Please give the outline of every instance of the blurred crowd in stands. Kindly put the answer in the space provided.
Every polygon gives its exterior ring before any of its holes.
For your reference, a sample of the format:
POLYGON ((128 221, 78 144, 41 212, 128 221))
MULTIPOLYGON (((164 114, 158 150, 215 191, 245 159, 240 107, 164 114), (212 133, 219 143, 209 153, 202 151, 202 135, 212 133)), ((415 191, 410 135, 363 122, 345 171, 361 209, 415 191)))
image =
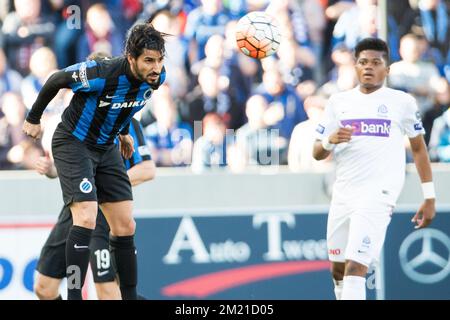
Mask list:
MULTIPOLYGON (((26 138, 21 130, 23 121, 47 78, 55 71, 84 60, 93 52, 102 52, 115 56, 122 54, 127 31, 134 23, 151 20, 156 29, 168 33, 165 62, 167 73, 166 83, 155 92, 148 104, 139 115, 155 162, 159 166, 190 166, 196 173, 218 165, 238 172, 251 165, 288 164, 292 171, 320 171, 332 161, 318 162, 312 158, 312 147, 315 137, 314 133, 328 97, 333 93, 352 88, 357 84, 353 67, 354 62, 352 50, 358 41, 366 37, 385 37, 379 33, 381 24, 386 23, 391 65, 387 86, 408 92, 416 97, 426 132, 426 141, 433 162, 450 162, 450 0, 405 0, 387 1, 387 15, 381 14, 376 0, 335 1, 331 0, 115 0, 104 1, 84 0, 0 0, 0 169, 33 169, 36 161, 49 147, 51 138, 36 141, 26 138), (261 60, 252 59, 239 52, 235 40, 235 24, 247 12, 264 10, 276 18, 283 38, 277 54, 261 60)), ((45 111, 42 123, 45 131, 52 129, 73 95, 70 90, 61 90, 45 111)))

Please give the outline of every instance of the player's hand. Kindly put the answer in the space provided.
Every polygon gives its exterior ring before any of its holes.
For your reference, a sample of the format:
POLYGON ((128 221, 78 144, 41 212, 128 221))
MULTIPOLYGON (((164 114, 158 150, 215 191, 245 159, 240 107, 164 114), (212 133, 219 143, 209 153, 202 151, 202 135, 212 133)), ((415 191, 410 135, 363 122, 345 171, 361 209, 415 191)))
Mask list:
POLYGON ((128 134, 129 135, 120 135, 119 133, 119 140, 120 150, 122 155, 125 159, 129 159, 131 158, 133 153, 134 153, 134 141, 132 136, 128 134))
POLYGON ((41 125, 39 124, 34 124, 30 123, 25 120, 23 125, 22 130, 26 135, 32 138, 36 139, 40 138, 41 134, 41 125))
POLYGON ((46 151, 45 154, 45 156, 39 157, 39 158, 36 163, 36 170, 39 174, 43 175, 47 175, 51 174, 53 167, 53 162, 50 158, 48 151, 46 151))
POLYGON ((353 128, 349 126, 347 127, 341 127, 339 128, 333 133, 329 136, 329 142, 333 144, 345 143, 350 141, 353 132, 353 128))
POLYGON ((432 221, 435 216, 435 199, 426 199, 421 206, 411 221, 416 224, 415 229, 418 229, 427 227, 432 221))

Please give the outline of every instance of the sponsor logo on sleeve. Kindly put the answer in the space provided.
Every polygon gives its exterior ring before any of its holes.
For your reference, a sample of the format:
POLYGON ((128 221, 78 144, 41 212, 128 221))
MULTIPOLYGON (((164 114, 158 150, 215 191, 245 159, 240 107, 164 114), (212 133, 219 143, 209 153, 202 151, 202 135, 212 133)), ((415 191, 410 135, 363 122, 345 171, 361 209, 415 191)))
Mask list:
POLYGON ((139 146, 138 149, 139 154, 142 156, 150 155, 150 153, 149 149, 147 145, 141 145, 143 146, 139 146))
POLYGON ((83 63, 81 63, 79 71, 79 76, 83 87, 85 88, 89 88, 90 86, 89 82, 87 78, 87 65, 84 61, 83 63))
POLYGON ((414 129, 417 131, 422 131, 423 129, 422 123, 420 122, 414 124, 414 129))
POLYGON ((319 124, 317 128, 316 127, 316 131, 320 134, 323 134, 325 129, 325 127, 319 124))

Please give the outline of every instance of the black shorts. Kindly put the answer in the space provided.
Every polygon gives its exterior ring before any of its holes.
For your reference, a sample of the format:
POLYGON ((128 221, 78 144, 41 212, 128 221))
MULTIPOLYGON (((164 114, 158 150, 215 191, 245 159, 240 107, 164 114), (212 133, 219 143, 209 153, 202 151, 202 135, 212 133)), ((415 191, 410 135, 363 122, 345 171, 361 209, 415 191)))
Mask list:
MULTIPOLYGON (((51 278, 61 279, 66 277, 66 242, 68 234, 73 223, 71 212, 69 206, 65 205, 60 214, 57 222, 53 228, 42 249, 36 269, 40 273, 51 278)), ((100 209, 97 214, 96 227, 91 237, 90 247, 90 263, 95 283, 110 282, 115 280, 115 272, 111 262, 109 247, 109 227, 105 218, 100 209)))
POLYGON ((99 203, 132 200, 132 193, 131 186, 122 157, 119 150, 115 144, 99 147, 91 147, 79 140, 68 131, 62 122, 60 123, 55 131, 52 142, 52 151, 62 190, 64 202, 68 206, 71 202, 96 201, 99 203))

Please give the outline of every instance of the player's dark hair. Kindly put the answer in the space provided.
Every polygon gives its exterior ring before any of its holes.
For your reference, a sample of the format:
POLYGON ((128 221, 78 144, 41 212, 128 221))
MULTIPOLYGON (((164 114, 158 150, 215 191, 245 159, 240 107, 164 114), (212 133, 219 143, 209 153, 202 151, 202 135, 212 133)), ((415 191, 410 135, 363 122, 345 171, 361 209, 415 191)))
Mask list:
POLYGON ((387 65, 389 62, 389 50, 387 45, 386 42, 378 38, 366 38, 357 43, 357 44, 354 51, 354 55, 356 59, 358 59, 361 52, 365 50, 371 50, 383 52, 383 57, 387 65))
POLYGON ((151 24, 147 23, 140 23, 131 28, 128 34, 126 42, 125 50, 125 54, 130 54, 134 58, 139 57, 142 53, 144 49, 154 50, 158 51, 163 55, 165 55, 165 41, 164 37, 168 35, 167 34, 157 31, 151 24))

